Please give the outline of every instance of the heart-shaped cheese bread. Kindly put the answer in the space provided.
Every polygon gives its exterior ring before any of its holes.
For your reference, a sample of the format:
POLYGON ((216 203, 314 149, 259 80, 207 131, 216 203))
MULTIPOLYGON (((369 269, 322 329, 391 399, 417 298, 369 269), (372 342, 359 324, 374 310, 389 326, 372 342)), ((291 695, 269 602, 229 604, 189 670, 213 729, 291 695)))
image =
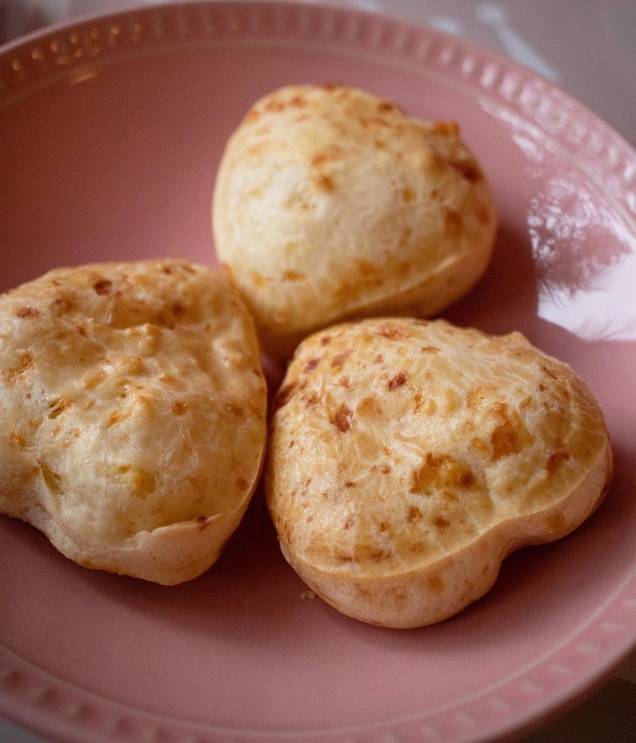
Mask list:
POLYGON ((213 563, 247 507, 259 473, 265 445, 266 394, 253 322, 239 297, 222 274, 185 261, 161 260, 135 263, 114 263, 55 270, 0 297, 0 512, 28 521, 44 532, 59 550, 79 564, 171 585, 196 577, 213 563))
POLYGON ((367 622, 394 627, 416 627, 445 619, 484 594, 494 583, 502 560, 517 547, 559 539, 579 525, 596 507, 606 491, 611 471, 611 452, 601 411, 586 386, 568 366, 540 352, 517 333, 493 338, 473 329, 459 329, 443 321, 380 319, 332 327, 305 340, 297 349, 278 397, 278 408, 273 418, 267 476, 268 503, 286 559, 313 590, 340 611, 367 622))
POLYGON ((481 169, 452 123, 431 124, 408 117, 396 106, 368 93, 347 87, 302 85, 280 88, 256 103, 228 142, 215 186, 213 221, 217 254, 227 267, 251 308, 267 349, 282 354, 309 332, 342 318, 405 312, 428 317, 465 293, 484 272, 490 257, 496 221, 492 196, 481 169))

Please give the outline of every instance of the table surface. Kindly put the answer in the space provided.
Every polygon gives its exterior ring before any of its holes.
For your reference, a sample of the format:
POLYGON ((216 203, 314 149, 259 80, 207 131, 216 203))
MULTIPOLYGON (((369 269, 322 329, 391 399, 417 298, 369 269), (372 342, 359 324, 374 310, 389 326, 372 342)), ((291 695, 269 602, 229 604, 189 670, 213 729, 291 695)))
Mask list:
MULTIPOLYGON (((517 0, 349 0, 342 2, 333 3, 388 14, 468 38, 502 53, 563 88, 602 117, 628 141, 636 147, 636 45, 632 42, 636 31, 636 2, 629 0, 517 0)), ((580 706, 526 738, 527 743, 579 743, 589 741, 632 743, 636 737, 636 651, 614 674, 608 683, 580 706)), ((123 9, 135 4, 126 0, 0 0, 0 44, 50 24, 94 12, 123 9)), ((0 743, 42 743, 43 739, 0 720, 0 743)), ((150 0, 136 5, 157 4, 158 0, 150 0)))

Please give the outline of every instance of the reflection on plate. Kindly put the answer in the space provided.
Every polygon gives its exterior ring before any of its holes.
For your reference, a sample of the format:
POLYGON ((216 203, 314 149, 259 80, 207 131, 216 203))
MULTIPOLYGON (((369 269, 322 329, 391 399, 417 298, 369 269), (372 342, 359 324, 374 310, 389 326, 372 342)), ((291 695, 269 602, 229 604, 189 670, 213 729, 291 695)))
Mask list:
POLYGON ((569 362, 587 381, 604 408, 616 452, 616 478, 607 502, 579 531, 556 544, 525 550, 507 560, 493 592, 459 616, 421 631, 390 632, 345 619, 308 593, 284 562, 259 496, 216 567, 197 581, 171 589, 81 569, 63 558, 31 527, 0 518, 0 710, 10 717, 63 740, 182 741, 454 741, 496 736, 527 726, 587 689, 632 647, 636 638, 636 557, 634 553, 636 462, 633 439, 636 311, 631 289, 636 280, 636 156, 608 127, 553 87, 512 64, 457 39, 369 15, 314 6, 197 3, 135 11, 60 28, 13 45, 0 53, 0 161, 7 176, 0 179, 0 280, 3 290, 59 264, 180 254, 212 264, 209 207, 213 178, 225 140, 254 98, 283 83, 341 81, 395 100, 414 116, 457 120, 487 171, 495 190, 501 223, 493 265, 475 290, 447 313, 450 320, 498 333, 520 328, 537 346, 569 362))

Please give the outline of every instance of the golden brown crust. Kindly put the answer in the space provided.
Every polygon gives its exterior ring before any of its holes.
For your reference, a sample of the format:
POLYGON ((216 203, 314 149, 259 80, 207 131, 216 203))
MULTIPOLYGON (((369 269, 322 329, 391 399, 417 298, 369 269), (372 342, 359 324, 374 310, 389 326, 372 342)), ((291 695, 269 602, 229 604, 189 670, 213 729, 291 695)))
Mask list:
POLYGON ((258 101, 228 142, 215 187, 213 218, 217 253, 248 302, 268 349, 283 354, 310 331, 340 319, 390 313, 433 314, 466 292, 482 274, 489 260, 496 224, 492 195, 478 164, 461 139, 457 125, 425 123, 405 116, 397 107, 361 91, 341 86, 329 88, 308 85, 284 87, 258 101))
POLYGON ((270 439, 267 480, 268 502, 284 554, 310 587, 346 614, 371 622, 396 627, 420 626, 446 618, 483 594, 494 583, 502 558, 521 545, 555 540, 578 526, 599 503, 611 472, 611 452, 602 415, 590 392, 569 367, 532 347, 520 334, 492 338, 476 330, 455 328, 447 323, 395 318, 335 326, 307 339, 296 351, 280 393, 270 439))
POLYGON ((265 386, 253 324, 244 305, 223 274, 180 260, 160 260, 147 262, 98 264, 51 272, 0 297, 0 511, 31 522, 47 534, 56 547, 80 564, 172 584, 194 577, 210 566, 247 506, 259 474, 265 443, 265 386))

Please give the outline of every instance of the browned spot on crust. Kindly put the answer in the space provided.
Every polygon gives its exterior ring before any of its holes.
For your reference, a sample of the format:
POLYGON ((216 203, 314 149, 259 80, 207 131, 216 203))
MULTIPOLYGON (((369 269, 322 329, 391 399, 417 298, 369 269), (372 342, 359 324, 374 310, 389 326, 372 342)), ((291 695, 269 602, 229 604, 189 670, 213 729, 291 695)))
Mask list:
POLYGON ((474 409, 483 403, 488 393, 496 391, 491 385, 479 385, 471 390, 468 394, 466 399, 466 403, 469 409, 474 409))
POLYGON ((441 577, 437 576, 433 576, 428 579, 428 584, 431 590, 437 593, 444 591, 444 582, 441 577))
POLYGON ((379 327, 378 334, 388 339, 393 340, 404 339, 410 337, 410 333, 406 329, 396 325, 386 323, 379 327))
POLYGON ((349 349, 335 356, 331 362, 331 366, 334 370, 341 371, 347 358, 351 355, 352 351, 353 350, 349 349))
POLYGON ((336 550, 334 556, 337 561, 341 563, 348 563, 353 561, 353 556, 347 553, 343 552, 339 550, 336 550))
POLYGON ((440 517, 435 518, 433 521, 434 526, 439 529, 445 529, 450 526, 450 522, 445 518, 440 516, 440 517))
POLYGON ((246 115, 244 120, 247 122, 254 122, 260 118, 260 113, 254 108, 252 108, 246 115))
POLYGON ((422 402, 422 393, 418 391, 418 392, 415 393, 414 398, 414 412, 419 412, 422 402))
POLYGON ((318 395, 314 392, 312 392, 306 400, 307 405, 315 405, 319 400, 320 399, 318 395))
POLYGON ((473 486, 475 482, 475 479, 473 474, 468 468, 460 474, 458 485, 465 488, 469 488, 473 486))
POLYGON ((421 351, 428 353, 439 353, 440 349, 437 347, 429 345, 430 346, 422 346, 421 351))
POLYGON ((546 374, 552 378, 553 379, 558 380, 558 375, 552 370, 545 366, 541 366, 541 368, 544 372, 546 374))
POLYGON ((504 424, 500 424, 493 432, 491 436, 491 441, 493 452, 492 457, 495 461, 502 457, 508 456, 512 454, 521 451, 521 447, 517 439, 516 433, 513 428, 504 424))
POLYGON ((335 189, 335 185, 331 177, 322 173, 315 176, 314 181, 319 188, 324 191, 328 193, 332 193, 335 189))
POLYGON ((250 275, 251 281, 254 285, 260 288, 267 286, 267 281, 259 272, 255 271, 251 271, 250 275))
POLYGON ((283 280, 290 281, 298 281, 306 279, 306 275, 292 270, 286 270, 283 274, 283 280))
POLYGON ((336 411, 331 421, 338 429, 340 431, 344 433, 350 429, 353 416, 351 409, 343 402, 336 411))
POLYGON ((547 387, 542 383, 541 382, 538 386, 539 391, 543 392, 547 390, 547 387))
POLYGON ((374 277, 376 274, 376 269, 372 264, 367 261, 362 260, 358 260, 356 263, 358 270, 363 277, 368 278, 374 277))
POLYGON ((402 191, 402 199, 405 204, 409 204, 413 202, 416 196, 414 191, 410 187, 405 187, 402 191))
POLYGON ((364 398, 357 404, 356 409, 357 414, 361 416, 375 416, 381 414, 382 410, 378 400, 372 396, 368 396, 364 398))
POLYGON ((243 478, 239 477, 235 479, 235 483, 238 488, 242 490, 246 490, 250 487, 248 481, 243 478))
POLYGON ((265 111, 277 113, 282 111, 286 108, 286 104, 284 102, 277 100, 270 100, 265 103, 263 107, 265 111))
POLYGON ((112 291, 113 281, 105 279, 102 279, 94 283, 93 287, 95 291, 98 295, 109 295, 112 291))
POLYGON ((412 472, 412 483, 410 492, 419 494, 428 495, 435 490, 440 490, 447 487, 467 489, 472 487, 475 483, 474 475, 468 466, 456 459, 447 455, 435 456, 428 452, 421 467, 412 472))
POLYGON ((320 359, 318 358, 312 358, 310 359, 309 359, 305 366, 303 370, 304 373, 309 373, 315 369, 318 365, 320 363, 320 359))
POLYGON ((30 369, 32 369, 34 365, 34 360, 31 353, 25 352, 18 357, 18 363, 16 367, 6 370, 4 373, 6 380, 11 383, 30 369))
POLYGON ((480 438, 476 437, 471 442, 471 447, 475 449, 481 453, 485 454, 489 453, 489 448, 487 444, 480 438))
POLYGON ((53 419, 57 418, 64 410, 67 406, 67 402, 63 399, 59 399, 52 402, 50 406, 50 411, 48 414, 48 418, 53 419))
POLYGON ((392 555, 389 550, 378 548, 369 548, 367 553, 367 557, 373 561, 380 561, 388 558, 392 555))
POLYGON ((14 312, 16 316, 22 319, 28 319, 36 317, 40 314, 38 309, 33 308, 28 306, 23 307, 19 308, 14 312))
POLYGON ((154 474, 145 470, 140 468, 136 468, 132 477, 132 483, 135 494, 143 498, 147 495, 155 491, 156 487, 156 479, 154 474))
POLYGON ((188 408, 187 402, 183 400, 176 400, 171 404, 171 409, 174 414, 179 416, 184 415, 188 408))
POLYGON ((348 376, 344 376, 338 380, 338 385, 348 389, 349 387, 350 389, 350 380, 348 376))
POLYGON ((382 363, 384 362, 384 358, 382 354, 378 354, 374 359, 374 363, 382 363))
POLYGON ((81 336, 86 337, 87 337, 87 333, 86 329, 82 326, 81 325, 77 325, 76 328, 77 331, 81 336))
POLYGON ((53 305, 55 311, 57 315, 61 315, 73 309, 74 302, 69 297, 63 296, 59 296, 54 300, 53 305))
POLYGON ((331 336, 325 335, 326 336, 322 336, 320 340, 320 344, 323 346, 328 345, 331 341, 331 336))
POLYGON ((333 145, 315 154, 310 161, 311 165, 318 167, 326 163, 339 159, 343 154, 342 148, 337 145, 333 145))
POLYGON ((453 160, 448 161, 450 166, 460 174, 463 178, 472 183, 477 183, 483 178, 482 174, 476 163, 471 160, 453 160))
POLYGON ((352 488, 356 486, 356 483, 353 481, 349 480, 345 482, 345 488, 352 488))
POLYGON ((176 301, 172 303, 172 311, 175 316, 181 316, 185 314, 186 310, 184 306, 180 303, 180 302, 176 301))
POLYGON ((14 446, 21 448, 25 448, 27 444, 26 440, 22 436, 16 432, 12 432, 9 436, 9 442, 14 446))
POLYGON ((400 371, 397 375, 390 379, 387 385, 388 390, 392 391, 405 384, 407 380, 407 376, 404 371, 400 371))
POLYGON ((377 110, 382 113, 385 113, 399 110, 397 106, 387 101, 382 101, 377 105, 377 110))
POLYGON ((551 454, 546 463, 546 468, 549 473, 552 474, 558 470, 562 463, 570 459, 570 455, 565 451, 559 450, 551 454))
POLYGON ((408 513, 408 523, 416 523, 422 519, 422 513, 419 508, 414 506, 410 506, 408 513))
POLYGON ((461 233, 463 226, 463 221, 461 215, 452 209, 444 209, 444 230, 447 236, 451 238, 457 238, 461 233))
POLYGON ((526 396, 521 402, 519 406, 521 410, 526 410, 530 409, 533 405, 534 401, 532 397, 530 396, 526 396))
POLYGON ((391 468, 389 465, 385 464, 384 463, 381 467, 381 470, 382 474, 388 474, 391 472, 391 468))
POLYGON ((288 384, 281 387, 276 396, 275 401, 275 408, 279 409, 286 405, 290 400, 296 390, 298 386, 296 382, 293 382, 288 384))
POLYGON ((494 414, 500 422, 493 431, 491 435, 492 456, 493 462, 503 457, 518 453, 524 449, 527 443, 528 433, 523 424, 520 417, 516 411, 508 412, 508 406, 504 403, 497 403, 494 407, 494 414))
POLYGON ((118 413, 114 412, 112 413, 111 413, 106 422, 106 427, 108 428, 114 425, 120 420, 120 416, 118 413))
POLYGON ((164 314, 162 311, 157 318, 157 323, 160 325, 169 329, 174 329, 176 323, 174 317, 164 314))
POLYGON ((238 405, 232 402, 225 402, 225 408, 235 416, 241 419, 244 415, 244 410, 238 405))
POLYGON ((444 122, 440 121, 434 123, 432 127, 432 131, 443 136, 452 136, 457 137, 460 131, 459 126, 456 122, 444 122))

